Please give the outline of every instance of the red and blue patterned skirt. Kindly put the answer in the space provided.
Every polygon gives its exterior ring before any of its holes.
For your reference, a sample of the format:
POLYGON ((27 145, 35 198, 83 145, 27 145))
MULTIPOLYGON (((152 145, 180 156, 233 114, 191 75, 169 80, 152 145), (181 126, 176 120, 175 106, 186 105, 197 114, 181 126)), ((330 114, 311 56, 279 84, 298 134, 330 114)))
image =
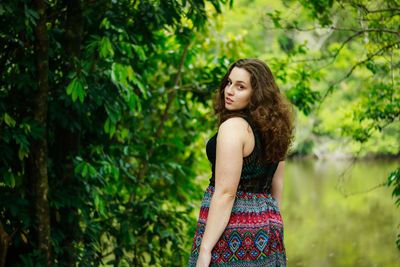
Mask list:
MULTIPOLYGON (((224 231, 211 252, 211 262, 210 266, 238 266, 242 267, 253 266, 286 266, 286 262, 285 249, 283 241, 283 224, 277 202, 270 194, 258 193, 253 193, 237 191, 235 200, 229 221, 224 231)), ((208 214, 209 207, 214 190, 214 186, 209 186, 206 190, 203 198, 197 227, 193 242, 188 266, 195 266, 198 258, 201 243, 204 232, 208 214)))

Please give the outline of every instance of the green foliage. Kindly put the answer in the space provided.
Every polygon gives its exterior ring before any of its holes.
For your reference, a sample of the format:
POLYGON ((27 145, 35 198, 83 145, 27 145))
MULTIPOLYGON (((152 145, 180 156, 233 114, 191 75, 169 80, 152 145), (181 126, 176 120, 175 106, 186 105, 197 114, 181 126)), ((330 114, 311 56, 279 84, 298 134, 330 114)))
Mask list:
MULTIPOLYGON (((394 187, 392 194, 392 195, 395 199, 396 206, 399 207, 400 207, 400 168, 398 168, 389 175, 388 178, 387 186, 391 186, 394 187)), ((397 237, 397 242, 396 240, 397 247, 400 251, 400 234, 398 234, 397 237)))
MULTIPOLYGON (((80 266, 114 265, 153 266, 181 266, 186 264, 194 222, 190 200, 199 198, 199 188, 195 181, 197 161, 203 151, 198 149, 201 132, 210 129, 213 121, 207 117, 207 108, 211 96, 232 57, 226 55, 228 50, 215 39, 210 39, 206 22, 209 14, 217 14, 221 9, 221 5, 232 1, 124 1, 64 2, 46 1, 48 34, 50 38, 49 65, 49 92, 46 127, 33 119, 31 112, 37 90, 35 65, 34 30, 38 17, 29 1, 0 3, 1 23, 0 40, 1 80, 6 82, 0 87, 0 152, 3 156, 0 168, 0 221, 7 234, 15 232, 7 257, 7 266, 45 266, 36 236, 35 193, 32 187, 32 172, 39 171, 33 167, 30 154, 35 140, 46 138, 48 149, 47 155, 49 187, 48 197, 51 217, 51 233, 54 262, 61 266, 73 263, 80 266), (220 47, 221 57, 210 52, 214 47, 209 45, 210 40, 220 47), (68 12, 70 8, 75 8, 72 14, 68 12), (82 16, 82 21, 73 16, 82 16)), ((232 37, 227 43, 241 43, 232 37)))
MULTIPOLYGON (((335 94, 337 90, 348 91, 342 94, 347 97, 340 99, 342 103, 349 103, 350 109, 345 108, 348 117, 338 121, 340 136, 348 136, 362 144, 366 144, 380 136, 392 136, 399 141, 399 132, 385 129, 398 129, 397 123, 400 117, 400 93, 399 80, 396 68, 400 61, 400 44, 398 39, 400 22, 398 14, 399 1, 379 1, 373 3, 369 1, 346 2, 330 1, 300 1, 301 5, 294 3, 289 7, 303 10, 302 16, 292 17, 281 10, 267 13, 270 23, 276 28, 292 30, 296 33, 314 31, 314 36, 308 35, 308 41, 312 40, 316 44, 320 43, 317 50, 311 46, 302 53, 297 52, 293 53, 283 44, 287 39, 296 42, 296 38, 291 38, 291 34, 286 32, 287 37, 281 35, 278 39, 281 49, 288 55, 286 60, 288 67, 278 76, 283 82, 287 82, 280 77, 291 76, 291 67, 301 69, 290 82, 291 86, 286 92, 289 99, 301 110, 307 115, 312 115, 316 120, 314 133, 331 137, 335 136, 331 130, 323 131, 320 122, 332 120, 329 116, 321 117, 322 101, 329 102, 328 96, 335 94), (319 86, 314 95, 310 88, 319 86), (321 83, 321 76, 328 80, 328 83, 321 83), (316 26, 311 27, 307 26, 311 20, 316 26)), ((389 175, 389 184, 394 184, 393 196, 398 196, 398 189, 395 178, 398 170, 389 175)), ((332 111, 337 108, 338 102, 333 101, 332 111)), ((398 154, 398 141, 393 154, 398 154)))
POLYGON ((392 172, 389 176, 387 185, 389 186, 393 186, 394 187, 393 194, 392 192, 393 197, 397 198, 395 202, 398 207, 400 206, 400 168, 398 168, 398 169, 392 172))
POLYGON ((84 101, 84 97, 86 96, 86 92, 84 90, 84 86, 85 82, 84 79, 78 79, 76 76, 69 84, 67 87, 67 91, 66 91, 68 95, 71 95, 73 101, 75 102, 79 96, 79 99, 82 104, 84 101))
POLYGON ((335 1, 333 0, 318 0, 306 1, 302 0, 304 1, 300 1, 301 3, 306 9, 311 11, 310 15, 312 19, 314 19, 318 20, 319 24, 322 26, 327 26, 332 24, 332 19, 331 21, 332 15, 330 8, 331 9, 335 1))

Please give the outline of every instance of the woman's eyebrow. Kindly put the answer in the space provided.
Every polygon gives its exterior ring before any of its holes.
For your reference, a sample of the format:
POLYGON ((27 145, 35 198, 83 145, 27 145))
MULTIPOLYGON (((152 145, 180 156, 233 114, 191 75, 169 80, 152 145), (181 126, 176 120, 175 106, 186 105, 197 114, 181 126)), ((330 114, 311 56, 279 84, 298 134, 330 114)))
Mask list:
MULTIPOLYGON (((246 84, 246 82, 239 80, 234 82, 239 83, 241 83, 246 84)), ((232 81, 231 78, 228 77, 228 80, 231 81, 232 81)))
POLYGON ((239 80, 237 81, 236 82, 236 83, 240 83, 246 85, 246 82, 239 80))

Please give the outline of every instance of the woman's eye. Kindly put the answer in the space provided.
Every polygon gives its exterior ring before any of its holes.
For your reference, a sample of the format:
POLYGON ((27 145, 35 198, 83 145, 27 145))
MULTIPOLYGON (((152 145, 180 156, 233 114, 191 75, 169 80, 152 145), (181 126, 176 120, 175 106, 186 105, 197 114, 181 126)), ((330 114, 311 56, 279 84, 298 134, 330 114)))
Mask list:
POLYGON ((244 89, 245 87, 241 85, 239 85, 238 88, 240 89, 244 89))
POLYGON ((227 85, 231 85, 232 83, 233 82, 229 81, 228 80, 227 85))

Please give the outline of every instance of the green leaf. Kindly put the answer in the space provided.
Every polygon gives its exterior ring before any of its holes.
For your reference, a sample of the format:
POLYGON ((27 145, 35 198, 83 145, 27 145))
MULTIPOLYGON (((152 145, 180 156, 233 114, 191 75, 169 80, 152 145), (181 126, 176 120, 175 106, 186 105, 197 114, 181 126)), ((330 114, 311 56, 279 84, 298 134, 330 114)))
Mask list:
POLYGON ((119 173, 117 168, 114 166, 112 168, 113 177, 114 177, 117 182, 119 178, 119 173))
POLYGON ((79 87, 78 86, 79 91, 78 89, 78 94, 80 102, 83 103, 84 99, 85 95, 86 97, 86 92, 85 90, 87 87, 86 81, 84 77, 82 76, 81 75, 80 82, 80 86, 81 86, 79 90, 79 87))
POLYGON ((128 100, 128 104, 130 109, 133 111, 137 108, 136 107, 137 105, 139 112, 141 109, 140 101, 137 95, 133 93, 129 96, 128 100))
POLYGON ((68 84, 67 89, 66 91, 69 96, 70 94, 71 96, 72 92, 76 86, 77 80, 76 76, 72 81, 68 84))
POLYGON ((13 127, 15 126, 16 122, 12 117, 7 114, 9 113, 5 113, 4 116, 4 120, 7 125, 13 127))
POLYGON ((146 54, 142 46, 134 45, 132 45, 134 49, 134 50, 141 60, 145 60, 147 59, 146 54))
POLYGON ((72 101, 73 99, 74 103, 79 96, 81 102, 83 102, 84 98, 84 97, 86 94, 85 90, 84 92, 83 82, 85 81, 84 78, 78 79, 80 78, 76 77, 68 84, 67 89, 67 94, 72 96, 72 101))
POLYGON ((19 128, 24 130, 25 135, 26 134, 29 134, 31 131, 31 126, 27 123, 24 123, 20 124, 19 128))
POLYGON ((39 15, 38 14, 35 10, 31 9, 28 8, 26 4, 24 6, 25 17, 28 18, 29 21, 35 26, 36 26, 36 20, 39 19, 39 15))
POLYGON ((105 133, 109 133, 110 125, 110 118, 107 118, 105 124, 104 125, 104 129, 105 133))
POLYGON ((90 164, 88 164, 89 175, 92 179, 93 178, 97 175, 97 172, 95 168, 90 164))
POLYGON ((126 139, 128 137, 129 133, 129 129, 125 128, 122 128, 120 131, 120 136, 122 139, 126 139))
POLYGON ((126 75, 128 79, 128 80, 132 80, 135 74, 135 73, 132 67, 130 65, 126 67, 126 75))
POLYGON ((109 28, 110 30, 110 26, 111 24, 107 17, 106 18, 105 17, 101 23, 100 22, 100 26, 101 30, 103 28, 108 30, 109 28))
POLYGON ((79 92, 79 91, 83 90, 83 89, 79 81, 77 79, 76 86, 73 88, 72 93, 72 100, 75 102, 78 96, 79 92))
POLYGON ((82 162, 80 163, 76 166, 75 171, 76 174, 80 174, 82 171, 86 164, 85 162, 82 162))
POLYGON ((144 99, 147 99, 147 96, 145 87, 142 83, 142 82, 138 80, 135 76, 135 74, 132 78, 132 82, 133 81, 135 85, 137 85, 141 92, 144 99))
POLYGON ((69 72, 69 74, 67 76, 68 79, 72 79, 76 77, 76 72, 72 71, 74 72, 69 72))
POLYGON ((100 48, 99 54, 101 58, 104 58, 111 57, 111 59, 114 55, 114 51, 112 47, 111 43, 108 37, 105 36, 101 39, 99 48, 100 48))
POLYGON ((18 152, 18 156, 21 161, 22 159, 23 161, 24 157, 28 158, 28 153, 24 150, 22 146, 21 145, 18 152))
POLYGON ((96 209, 98 209, 100 201, 100 199, 97 193, 96 195, 95 193, 94 198, 94 202, 96 209))
POLYGON ((129 146, 124 146, 123 150, 124 154, 124 155, 128 155, 129 153, 129 146))
POLYGON ((127 231, 128 233, 129 239, 132 245, 134 245, 136 242, 136 240, 132 232, 133 231, 127 231))
POLYGON ((114 134, 116 129, 116 123, 113 122, 110 118, 111 117, 108 117, 104 125, 104 129, 105 133, 109 133, 109 135, 111 138, 114 134))
POLYGON ((83 177, 87 177, 86 176, 88 172, 88 165, 85 163, 82 171, 81 174, 83 177))
POLYGON ((14 174, 12 172, 6 171, 4 174, 4 181, 6 185, 8 185, 13 188, 15 187, 15 181, 14 174))
POLYGON ((110 127, 110 131, 109 135, 110 133, 110 138, 114 135, 116 128, 116 124, 115 123, 111 123, 110 127))

